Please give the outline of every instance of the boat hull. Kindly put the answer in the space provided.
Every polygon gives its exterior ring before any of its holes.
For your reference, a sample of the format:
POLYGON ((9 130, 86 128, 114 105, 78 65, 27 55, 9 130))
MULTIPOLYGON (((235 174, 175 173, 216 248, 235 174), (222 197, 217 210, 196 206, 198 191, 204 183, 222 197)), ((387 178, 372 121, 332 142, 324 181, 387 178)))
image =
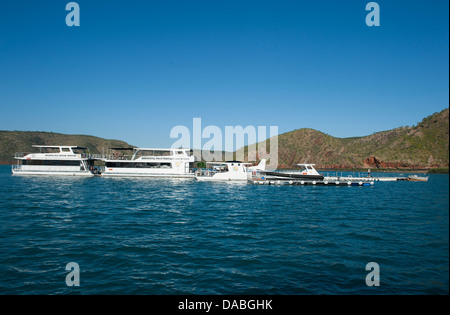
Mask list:
POLYGON ((12 173, 13 175, 22 176, 36 175, 45 176, 76 176, 87 177, 91 177, 96 176, 92 173, 87 171, 85 172, 62 171, 29 171, 17 170, 13 170, 12 173))
POLYGON ((424 182, 428 181, 428 177, 424 178, 420 177, 410 177, 406 180, 411 181, 415 181, 424 182))
POLYGON ((194 178, 194 174, 175 174, 151 173, 125 173, 121 172, 115 173, 110 172, 108 173, 101 173, 102 178, 103 177, 149 177, 170 178, 194 178))
POLYGON ((261 172, 261 176, 265 176, 267 178, 281 180, 297 179, 314 180, 323 180, 325 176, 321 175, 304 174, 292 173, 272 172, 261 172))
POLYGON ((400 180, 396 177, 350 177, 328 176, 323 179, 325 180, 334 181, 338 180, 339 181, 349 181, 347 180, 356 181, 370 182, 373 181, 382 181, 386 182, 391 181, 395 181, 400 180))
POLYGON ((217 178, 210 176, 195 176, 196 180, 201 181, 213 181, 217 182, 222 181, 246 181, 249 179, 245 178, 217 178))

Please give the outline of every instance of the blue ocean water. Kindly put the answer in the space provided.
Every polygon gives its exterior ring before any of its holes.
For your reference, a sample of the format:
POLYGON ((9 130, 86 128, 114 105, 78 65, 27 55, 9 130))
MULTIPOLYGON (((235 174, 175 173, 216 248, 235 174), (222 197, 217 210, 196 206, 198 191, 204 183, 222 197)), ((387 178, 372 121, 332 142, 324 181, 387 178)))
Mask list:
POLYGON ((306 294, 449 294, 449 175, 430 175, 429 182, 377 182, 371 187, 262 186, 243 183, 212 183, 178 179, 126 178, 27 177, 12 176, 10 166, 0 166, 0 294, 306 294), (80 268, 80 286, 66 286, 66 266, 69 262, 76 262, 80 268), (366 286, 366 264, 376 262, 380 268, 380 286, 366 286))

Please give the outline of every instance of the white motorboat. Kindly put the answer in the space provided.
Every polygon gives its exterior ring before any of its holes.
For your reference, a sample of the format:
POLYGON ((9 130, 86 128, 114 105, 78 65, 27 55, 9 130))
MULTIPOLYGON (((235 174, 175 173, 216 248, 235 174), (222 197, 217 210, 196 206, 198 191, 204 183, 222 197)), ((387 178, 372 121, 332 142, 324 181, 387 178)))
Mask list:
POLYGON ((300 170, 290 171, 259 171, 259 177, 270 180, 290 180, 294 179, 313 180, 323 180, 324 176, 316 171, 314 167, 315 164, 308 164, 302 163, 296 165, 300 166, 300 170))
POLYGON ((407 180, 410 181, 428 181, 428 178, 430 177, 426 176, 425 176, 412 175, 408 176, 407 180))
POLYGON ((93 161, 90 154, 87 153, 87 148, 76 146, 59 146, 33 145, 34 148, 39 148, 40 152, 38 153, 25 153, 21 152, 15 154, 15 158, 18 162, 12 166, 12 175, 60 175, 83 176, 94 176, 93 171, 93 161))
POLYGON ((211 164, 211 168, 208 170, 197 171, 195 178, 200 181, 247 181, 251 176, 252 172, 265 169, 266 161, 264 158, 257 166, 247 166, 253 163, 245 163, 238 161, 214 162, 207 162, 207 164, 211 164))
POLYGON ((192 168, 196 158, 192 153, 190 149, 169 149, 147 148, 112 148, 107 155, 100 159, 105 163, 105 167, 101 174, 103 176, 147 177, 177 177, 194 178, 194 174, 192 168), (131 151, 132 155, 123 155, 127 151, 131 151))

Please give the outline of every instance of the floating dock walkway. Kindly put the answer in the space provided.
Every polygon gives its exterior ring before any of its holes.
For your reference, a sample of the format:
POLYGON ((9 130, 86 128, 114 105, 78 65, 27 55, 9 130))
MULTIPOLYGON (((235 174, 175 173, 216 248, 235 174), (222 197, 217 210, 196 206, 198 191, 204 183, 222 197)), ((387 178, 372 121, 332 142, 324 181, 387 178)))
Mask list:
POLYGON ((394 181, 403 180, 403 178, 397 177, 363 177, 343 176, 325 176, 324 179, 328 181, 356 181, 361 182, 359 181, 365 182, 386 181, 394 181))
POLYGON ((428 177, 414 175, 410 175, 410 176, 397 177, 391 176, 393 177, 364 177, 342 176, 326 176, 325 175, 324 180, 331 181, 356 181, 369 182, 382 181, 386 182, 397 181, 427 181, 428 177))
POLYGON ((327 180, 286 180, 256 179, 252 179, 248 181, 256 185, 288 185, 311 186, 370 186, 374 185, 374 181, 361 181, 347 180, 343 181, 335 180, 331 181, 327 180))

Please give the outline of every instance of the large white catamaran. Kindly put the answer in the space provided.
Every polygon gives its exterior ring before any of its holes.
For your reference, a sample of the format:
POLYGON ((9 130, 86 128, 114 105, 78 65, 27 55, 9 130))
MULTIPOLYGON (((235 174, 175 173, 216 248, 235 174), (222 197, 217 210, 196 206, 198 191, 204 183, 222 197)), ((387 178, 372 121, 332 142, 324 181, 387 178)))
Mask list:
POLYGON ((17 164, 12 165, 12 175, 59 175, 82 176, 94 176, 92 171, 94 162, 90 155, 85 147, 73 146, 34 145, 32 147, 40 149, 38 153, 26 153, 22 152, 14 154, 17 161, 17 164))
POLYGON ((147 148, 111 148, 105 156, 101 159, 105 164, 104 170, 101 173, 102 176, 121 176, 140 177, 144 176, 153 177, 179 177, 194 178, 193 167, 193 163, 197 160, 190 149, 169 149, 147 148), (126 150, 133 153, 130 155, 125 155, 126 150))

